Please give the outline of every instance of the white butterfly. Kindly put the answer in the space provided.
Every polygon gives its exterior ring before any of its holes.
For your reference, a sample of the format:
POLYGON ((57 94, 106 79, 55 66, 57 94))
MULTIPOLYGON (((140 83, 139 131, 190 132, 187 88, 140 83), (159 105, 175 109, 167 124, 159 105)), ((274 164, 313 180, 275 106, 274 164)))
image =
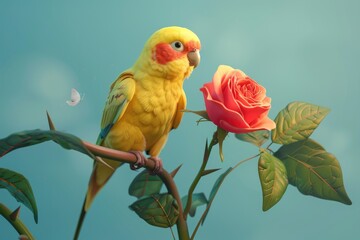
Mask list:
POLYGON ((71 91, 71 100, 67 100, 66 103, 70 106, 75 106, 83 99, 84 95, 81 97, 79 92, 74 88, 72 88, 71 91))

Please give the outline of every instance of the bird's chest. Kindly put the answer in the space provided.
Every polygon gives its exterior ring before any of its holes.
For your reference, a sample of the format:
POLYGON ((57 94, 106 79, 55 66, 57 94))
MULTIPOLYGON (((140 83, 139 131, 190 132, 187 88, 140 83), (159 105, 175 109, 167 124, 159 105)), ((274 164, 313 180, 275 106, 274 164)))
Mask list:
POLYGON ((133 106, 132 109, 132 120, 134 124, 140 127, 145 138, 156 138, 170 131, 173 119, 176 112, 177 104, 182 93, 182 85, 170 82, 166 82, 160 85, 139 85, 132 101, 133 106))

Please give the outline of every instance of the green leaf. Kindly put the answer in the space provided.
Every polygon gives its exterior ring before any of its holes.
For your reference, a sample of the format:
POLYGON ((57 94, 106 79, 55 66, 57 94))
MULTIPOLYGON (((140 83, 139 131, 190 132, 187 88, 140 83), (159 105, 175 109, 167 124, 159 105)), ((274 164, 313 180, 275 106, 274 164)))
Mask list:
POLYGON ((37 224, 38 220, 38 213, 35 198, 33 194, 33 192, 29 182, 28 181, 24 176, 16 172, 12 171, 8 169, 0 168, 0 188, 6 188, 17 201, 22 203, 33 212, 34 216, 34 219, 37 224))
POLYGON ((235 137, 240 140, 243 141, 248 142, 255 145, 259 147, 262 145, 269 139, 270 135, 270 131, 266 130, 258 130, 260 131, 256 131, 244 134, 235 134, 235 137))
POLYGON ((210 193, 208 203, 207 209, 205 211, 205 215, 203 219, 202 224, 203 224, 209 211, 213 201, 215 197, 218 192, 219 189, 227 175, 231 172, 233 168, 231 167, 229 167, 224 173, 219 176, 214 185, 210 193))
POLYGON ((155 194, 151 196, 141 199, 133 203, 130 207, 131 210, 135 211, 138 215, 140 217, 144 220, 149 224, 154 226, 161 227, 165 228, 173 226, 176 222, 178 218, 179 213, 178 206, 176 202, 170 194, 164 194, 155 194))
POLYGON ((263 151, 260 156, 258 163, 258 169, 260 181, 262 189, 263 199, 263 205, 262 207, 263 211, 267 211, 277 203, 279 202, 286 190, 288 183, 287 174, 286 169, 283 163, 278 159, 269 153, 265 151, 263 151))
POLYGON ((42 143, 48 141, 52 140, 66 149, 70 149, 78 151, 89 156, 98 162, 100 160, 97 158, 83 145, 82 140, 75 136, 70 134, 58 131, 52 130, 41 130, 37 129, 35 130, 31 130, 19 132, 12 134, 7 137, 0 140, 0 158, 10 152, 16 149, 42 143))
POLYGON ((288 144, 303 140, 308 138, 318 126, 320 123, 330 111, 330 109, 307 103, 301 102, 293 102, 289 104, 288 103, 287 107, 280 111, 275 119, 276 128, 272 130, 272 142, 280 144, 288 144))
POLYGON ((324 199, 337 201, 351 206, 351 201, 346 193, 343 181, 341 168, 339 163, 335 156, 329 153, 319 144, 313 140, 309 139, 304 140, 287 145, 282 146, 274 155, 283 162, 287 170, 289 183, 297 187, 300 192, 306 195, 310 195, 324 199))
MULTIPOLYGON (((192 195, 192 200, 191 207, 189 213, 190 216, 193 217, 195 216, 196 212, 196 208, 203 205, 207 204, 208 202, 204 193, 197 193, 192 195)), ((188 194, 181 199, 182 201, 183 206, 185 206, 187 204, 188 196, 188 194)))
POLYGON ((183 112, 188 112, 196 114, 202 117, 203 119, 210 120, 208 116, 208 112, 207 114, 206 110, 197 111, 187 110, 183 110, 183 112))
POLYGON ((148 196, 159 193, 163 184, 163 183, 159 176, 157 175, 151 175, 149 171, 145 169, 136 176, 132 182, 129 187, 129 195, 139 198, 146 196, 148 196))
POLYGON ((217 139, 219 146, 219 153, 221 161, 224 161, 224 157, 222 149, 223 145, 223 143, 225 139, 228 134, 228 132, 219 127, 217 129, 217 139))

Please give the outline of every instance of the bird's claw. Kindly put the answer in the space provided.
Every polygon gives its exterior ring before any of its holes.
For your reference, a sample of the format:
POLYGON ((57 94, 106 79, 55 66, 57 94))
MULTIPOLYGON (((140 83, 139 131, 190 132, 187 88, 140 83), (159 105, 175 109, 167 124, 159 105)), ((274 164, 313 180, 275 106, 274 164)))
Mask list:
MULTIPOLYGON (((147 159, 141 151, 130 151, 130 153, 134 154, 136 157, 137 161, 133 164, 129 165, 132 170, 136 170, 144 166, 147 159)), ((154 168, 151 173, 151 174, 155 175, 159 173, 161 173, 163 166, 162 161, 159 157, 155 157, 153 156, 148 159, 153 161, 155 165, 154 164, 154 168)))
POLYGON ((145 164, 146 158, 142 152, 140 151, 131 151, 129 152, 135 155, 137 160, 134 164, 130 164, 130 168, 133 170, 136 170, 144 166, 145 164))
POLYGON ((163 168, 162 160, 158 157, 150 157, 149 159, 153 161, 154 161, 155 164, 154 168, 151 173, 152 174, 156 175, 157 174, 161 173, 163 168))

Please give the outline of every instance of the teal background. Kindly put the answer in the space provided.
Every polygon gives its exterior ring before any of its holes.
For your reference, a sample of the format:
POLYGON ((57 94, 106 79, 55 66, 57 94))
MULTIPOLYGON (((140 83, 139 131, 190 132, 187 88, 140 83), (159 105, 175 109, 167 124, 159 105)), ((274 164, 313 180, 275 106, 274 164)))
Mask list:
MULTIPOLYGON (((264 213, 261 209, 262 199, 256 160, 245 163, 228 177, 215 200, 204 226, 200 228, 196 239, 255 239, 299 240, 306 239, 353 239, 360 235, 359 146, 359 107, 360 73, 359 69, 360 39, 360 2, 355 0, 335 1, 330 0, 278 1, 136 1, 4 1, 0 2, 0 138, 21 130, 38 128, 47 129, 45 110, 49 111, 58 130, 74 134, 88 141, 96 142, 103 107, 110 85, 120 72, 133 64, 148 37, 156 30, 164 26, 179 25, 193 30, 202 41, 202 62, 184 85, 188 98, 188 110, 204 110, 203 98, 199 89, 204 83, 210 81, 219 64, 226 64, 241 69, 265 87, 272 100, 271 119, 288 103, 296 100, 305 101, 333 109, 312 137, 338 158, 342 167, 346 189, 353 202, 352 207, 303 195, 290 185, 282 200, 272 209, 264 213), (65 103, 73 86, 86 96, 77 107, 70 107, 65 103)), ((31 213, 26 207, 21 207, 21 217, 38 239, 72 239, 92 167, 92 161, 80 153, 64 150, 52 142, 18 150, 0 159, 0 166, 23 173, 31 183, 39 209, 39 224, 35 224, 31 213)), ((127 207, 136 199, 127 195, 127 187, 136 174, 126 166, 118 171, 96 199, 85 221, 80 239, 171 239, 170 230, 149 226, 127 207)), ((183 163, 182 168, 175 179, 183 196, 186 192, 201 162, 205 139, 211 137, 215 127, 210 123, 195 124, 198 117, 192 114, 185 114, 180 128, 173 132, 161 155, 166 169, 171 170, 183 163)), ((224 146, 225 162, 221 163, 215 148, 210 161, 210 167, 220 167, 224 170, 241 160, 257 153, 257 147, 236 140, 232 134, 226 141, 224 146)), ((0 239, 17 239, 17 234, 4 219, 0 217, 0 239)), ((218 174, 204 177, 197 190, 208 194, 218 174)), ((6 190, 0 190, 0 201, 14 209, 19 205, 6 190)), ((188 221, 191 231, 204 208, 200 207, 195 218, 188 221)))

